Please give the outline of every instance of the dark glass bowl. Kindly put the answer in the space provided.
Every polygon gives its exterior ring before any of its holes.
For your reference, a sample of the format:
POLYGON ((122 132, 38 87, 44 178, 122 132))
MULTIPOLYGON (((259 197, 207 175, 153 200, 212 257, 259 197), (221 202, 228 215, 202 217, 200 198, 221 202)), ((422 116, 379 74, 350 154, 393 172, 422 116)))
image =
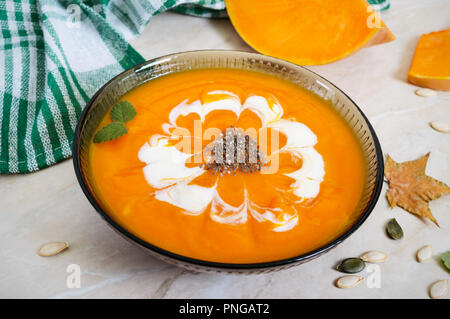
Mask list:
POLYGON ((335 247, 361 226, 373 209, 380 194, 383 178, 383 160, 381 148, 375 133, 367 118, 353 101, 333 84, 306 68, 278 59, 258 54, 233 51, 209 50, 173 54, 151 60, 123 72, 108 82, 94 95, 85 108, 78 122, 73 143, 73 156, 74 168, 79 182, 84 193, 96 210, 112 228, 136 245, 141 247, 154 256, 168 262, 191 270, 242 273, 261 273, 289 268, 315 258, 335 247), (89 171, 89 145, 101 120, 110 109, 124 94, 143 83, 168 74, 189 70, 207 68, 226 68, 256 71, 282 78, 302 87, 331 102, 333 106, 342 116, 352 128, 360 142, 365 156, 367 175, 362 197, 352 216, 353 221, 341 235, 321 247, 309 252, 294 257, 268 262, 241 264, 221 263, 195 259, 173 253, 142 240, 125 229, 109 216, 101 200, 97 195, 89 171))

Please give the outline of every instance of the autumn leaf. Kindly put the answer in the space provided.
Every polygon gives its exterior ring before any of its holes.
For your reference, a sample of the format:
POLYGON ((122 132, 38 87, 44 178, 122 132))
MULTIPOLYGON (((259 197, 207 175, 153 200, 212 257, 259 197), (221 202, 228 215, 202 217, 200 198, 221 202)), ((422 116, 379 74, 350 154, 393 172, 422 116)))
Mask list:
POLYGON ((398 206, 411 213, 429 219, 439 226, 429 207, 428 202, 450 193, 450 188, 446 184, 431 177, 425 175, 425 169, 430 153, 416 160, 399 163, 395 162, 388 154, 385 166, 385 176, 389 184, 389 188, 386 194, 387 199, 391 207, 398 206))

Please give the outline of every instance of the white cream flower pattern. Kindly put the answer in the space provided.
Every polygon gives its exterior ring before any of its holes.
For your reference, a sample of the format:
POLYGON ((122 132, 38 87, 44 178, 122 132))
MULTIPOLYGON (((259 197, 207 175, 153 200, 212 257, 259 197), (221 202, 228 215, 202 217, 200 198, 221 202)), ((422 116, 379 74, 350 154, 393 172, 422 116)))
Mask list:
MULTIPOLYGON (((147 165, 143 168, 143 173, 148 183, 155 189, 155 198, 180 208, 184 214, 197 215, 204 213, 208 209, 211 219, 219 223, 236 225, 246 223, 250 216, 260 222, 269 222, 273 224, 272 230, 277 232, 288 231, 298 224, 299 218, 296 209, 288 203, 292 200, 292 196, 287 197, 287 193, 293 194, 296 202, 317 197, 320 191, 320 185, 323 180, 325 172, 322 156, 315 150, 314 146, 317 142, 317 137, 308 127, 301 123, 287 119, 283 119, 283 109, 277 101, 273 103, 268 101, 265 97, 255 95, 248 97, 242 104, 239 97, 231 92, 223 91, 212 91, 207 94, 211 97, 207 102, 195 101, 191 102, 185 101, 173 108, 169 115, 169 122, 163 125, 163 129, 168 135, 153 135, 140 149, 138 153, 138 159, 147 165), (284 145, 272 153, 270 157, 288 153, 294 159, 300 159, 302 163, 301 167, 294 171, 287 173, 274 172, 273 174, 282 174, 292 179, 287 192, 280 191, 279 198, 280 205, 276 208, 266 207, 252 200, 251 189, 243 187, 242 202, 238 205, 228 203, 223 197, 219 190, 218 185, 223 177, 217 176, 215 184, 211 187, 197 185, 191 182, 204 174, 212 174, 200 166, 192 166, 186 165, 186 161, 194 155, 181 151, 171 143, 171 130, 177 127, 177 119, 181 116, 185 117, 194 113, 204 123, 206 116, 220 110, 225 110, 233 112, 237 118, 246 110, 252 112, 257 115, 261 123, 261 129, 268 128, 278 131, 285 135, 286 141, 284 145)), ((258 172, 259 178, 265 178, 262 174, 258 172)))

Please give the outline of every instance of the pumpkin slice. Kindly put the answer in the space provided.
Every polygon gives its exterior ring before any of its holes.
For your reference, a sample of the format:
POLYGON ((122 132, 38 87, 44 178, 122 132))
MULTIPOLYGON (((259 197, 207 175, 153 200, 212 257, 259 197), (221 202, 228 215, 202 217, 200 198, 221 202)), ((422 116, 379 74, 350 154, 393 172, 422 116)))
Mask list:
POLYGON ((411 66, 408 75, 408 81, 413 84, 423 87, 439 90, 450 91, 450 29, 440 31, 422 35, 419 40, 411 66))
POLYGON ((283 59, 302 65, 314 65, 330 63, 345 57, 364 47, 391 41, 395 38, 370 5, 364 0, 287 0, 283 1, 275 0, 226 0, 227 11, 233 25, 245 42, 261 53, 283 59))

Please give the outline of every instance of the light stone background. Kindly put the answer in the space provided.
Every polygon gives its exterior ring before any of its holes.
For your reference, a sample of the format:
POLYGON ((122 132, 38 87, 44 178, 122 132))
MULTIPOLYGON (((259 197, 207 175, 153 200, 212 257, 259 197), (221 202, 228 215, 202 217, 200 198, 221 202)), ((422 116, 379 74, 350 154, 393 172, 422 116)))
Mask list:
MULTIPOLYGON (((108 227, 89 204, 76 181, 71 159, 47 169, 26 176, 0 176, 0 297, 89 298, 222 298, 428 298, 429 285, 439 279, 449 279, 450 275, 437 262, 438 254, 450 249, 450 195, 432 202, 430 206, 441 227, 419 219, 398 208, 389 209, 385 196, 386 184, 374 211, 361 228, 336 249, 313 261, 285 271, 262 275, 194 274, 155 259, 123 239, 108 227), (333 282, 341 275, 333 268, 341 258, 355 256, 372 249, 382 250, 388 254, 388 259, 381 267, 381 288, 370 288, 364 283, 353 289, 341 290, 333 286, 333 282), (35 253, 41 244, 50 241, 69 241, 71 248, 56 257, 44 258, 35 253), (384 224, 394 216, 404 228, 405 236, 400 242, 388 239, 384 232, 384 224), (66 288, 66 267, 73 263, 81 266, 81 289, 66 288), (426 244, 433 244, 436 259, 420 265, 415 259, 416 250, 426 244)), ((429 127, 429 121, 438 120, 450 123, 450 93, 439 92, 436 97, 422 98, 414 94, 415 87, 405 81, 416 43, 421 34, 450 27, 450 0, 392 0, 392 8, 381 15, 397 38, 394 42, 362 50, 353 56, 329 65, 310 67, 316 72, 333 82, 355 100, 369 118, 378 134, 384 153, 388 153, 397 161, 413 160, 431 151, 427 174, 450 184, 449 158, 450 135, 436 132, 429 127)), ((252 51, 238 36, 228 20, 212 20, 166 13, 153 19, 140 37, 131 41, 135 48, 147 58, 181 51, 216 48, 252 51)))

